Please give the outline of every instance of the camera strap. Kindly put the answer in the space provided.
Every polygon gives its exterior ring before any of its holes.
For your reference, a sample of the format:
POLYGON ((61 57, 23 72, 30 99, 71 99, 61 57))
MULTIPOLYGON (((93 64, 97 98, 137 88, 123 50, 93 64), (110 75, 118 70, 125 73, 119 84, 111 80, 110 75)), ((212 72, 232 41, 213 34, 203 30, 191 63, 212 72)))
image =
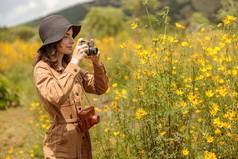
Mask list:
MULTIPOLYGON (((86 93, 83 86, 83 82, 81 80, 80 84, 81 82, 82 91, 86 99, 87 103, 89 106, 93 106, 93 105, 90 101, 87 95, 86 94, 86 93)), ((82 78, 82 77, 81 76, 81 78, 82 78)))
POLYGON ((87 102, 91 107, 92 105, 92 104, 89 99, 88 96, 87 96, 85 91, 83 87, 82 90, 84 94, 85 98, 86 97, 87 102))

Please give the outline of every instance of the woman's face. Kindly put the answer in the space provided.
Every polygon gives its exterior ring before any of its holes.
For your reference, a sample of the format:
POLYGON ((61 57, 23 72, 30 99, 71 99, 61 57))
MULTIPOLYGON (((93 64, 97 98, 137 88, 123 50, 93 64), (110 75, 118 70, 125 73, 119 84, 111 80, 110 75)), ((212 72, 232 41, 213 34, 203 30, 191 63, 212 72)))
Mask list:
POLYGON ((58 43, 57 48, 57 52, 64 54, 68 54, 66 55, 72 54, 73 50, 73 46, 74 42, 72 35, 73 35, 73 31, 71 27, 65 34, 62 40, 58 43))

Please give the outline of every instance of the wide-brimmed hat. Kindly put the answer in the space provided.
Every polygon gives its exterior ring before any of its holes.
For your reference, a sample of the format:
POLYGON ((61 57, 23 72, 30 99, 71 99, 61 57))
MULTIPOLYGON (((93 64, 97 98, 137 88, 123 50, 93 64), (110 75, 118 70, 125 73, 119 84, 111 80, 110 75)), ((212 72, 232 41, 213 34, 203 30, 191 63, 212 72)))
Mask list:
POLYGON ((39 28, 39 35, 42 42, 43 43, 39 50, 45 46, 47 45, 58 41, 61 40, 70 27, 72 27, 73 33, 73 38, 75 38, 80 31, 81 29, 81 25, 76 25, 72 24, 64 17, 60 15, 50 15, 42 20, 40 23, 39 28))

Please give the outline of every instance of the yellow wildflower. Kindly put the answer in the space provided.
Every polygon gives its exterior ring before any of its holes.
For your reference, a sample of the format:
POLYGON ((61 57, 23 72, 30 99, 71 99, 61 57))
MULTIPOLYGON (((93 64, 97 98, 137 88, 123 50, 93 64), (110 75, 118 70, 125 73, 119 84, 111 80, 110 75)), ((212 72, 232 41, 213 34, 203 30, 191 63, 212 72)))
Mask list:
POLYGON ((188 110, 185 110, 181 113, 184 115, 188 114, 188 110))
POLYGON ((113 131, 113 134, 115 137, 119 135, 121 133, 119 131, 115 131, 114 133, 113 131))
POLYGON ((183 42, 182 41, 181 46, 185 47, 189 46, 189 43, 187 42, 183 42))
POLYGON ((111 57, 107 57, 108 62, 109 61, 113 59, 111 57))
POLYGON ((122 42, 124 43, 120 44, 120 48, 121 48, 123 49, 127 47, 127 42, 122 42))
POLYGON ((222 25, 222 23, 219 23, 217 26, 219 29, 222 25))
POLYGON ((127 90, 126 89, 122 89, 121 91, 121 95, 124 96, 128 95, 127 94, 127 90))
POLYGON ((140 108, 138 109, 137 110, 135 114, 135 118, 139 120, 142 119, 147 115, 149 114, 142 108, 140 108))
POLYGON ((178 104, 182 107, 186 107, 187 105, 185 101, 182 101, 178 104))
POLYGON ((11 146, 9 150, 8 149, 8 154, 13 154, 14 150, 13 146, 12 148, 11 146))
POLYGON ((176 90, 176 94, 179 96, 181 96, 185 93, 183 91, 179 89, 180 90, 176 90))
POLYGON ((191 92, 188 96, 189 101, 195 106, 199 105, 202 101, 198 99, 198 96, 197 95, 193 95, 191 92))
POLYGON ((205 30, 205 28, 203 27, 199 30, 202 32, 206 31, 205 30))
POLYGON ((202 122, 202 118, 198 118, 197 120, 199 123, 202 122))
POLYGON ((227 92, 226 88, 222 87, 220 87, 215 91, 219 93, 219 95, 224 96, 222 97, 226 96, 227 92))
POLYGON ((103 111, 105 112, 109 110, 109 106, 108 105, 104 105, 103 111))
POLYGON ((105 128, 104 131, 106 133, 110 132, 109 131, 109 128, 105 128))
POLYGON ((229 25, 235 22, 236 21, 236 17, 229 15, 227 15, 223 21, 224 25, 229 25))
POLYGON ((132 30, 134 30, 138 28, 138 23, 134 22, 133 21, 130 25, 132 30))
POLYGON ((221 130, 220 129, 216 129, 215 132, 216 135, 220 135, 221 134, 221 130))
POLYGON ((207 97, 211 97, 215 94, 211 91, 213 90, 207 90, 205 93, 205 94, 207 97))
POLYGON ((214 138, 211 136, 209 136, 206 138, 208 143, 210 143, 214 141, 214 138))
POLYGON ((181 24, 177 22, 178 23, 175 23, 176 28, 181 29, 186 29, 184 28, 186 27, 181 24))
POLYGON ((117 83, 113 83, 112 86, 113 88, 114 86, 114 88, 118 86, 118 84, 117 83))
POLYGON ((224 116, 224 118, 231 120, 235 120, 235 118, 237 114, 235 111, 231 110, 229 110, 224 116))
POLYGON ((18 153, 19 154, 23 154, 25 152, 23 150, 19 150, 18 153))
POLYGON ((142 49, 142 45, 140 44, 135 44, 135 48, 138 50, 142 49))
POLYGON ((97 107, 95 107, 95 111, 98 112, 102 112, 102 109, 101 109, 97 107))
POLYGON ((117 112, 121 111, 120 110, 119 106, 117 101, 113 101, 111 105, 112 105, 112 109, 117 112))
POLYGON ((170 43, 177 43, 178 41, 178 40, 171 36, 170 35, 168 39, 170 43))
POLYGON ((42 124, 41 127, 46 130, 47 129, 49 128, 49 125, 45 124, 42 124))
POLYGON ((182 151, 182 155, 184 156, 188 156, 189 154, 189 152, 187 148, 183 148, 182 151))
POLYGON ((211 37, 207 36, 205 36, 205 40, 207 41, 211 41, 211 37))
POLYGON ((219 128, 230 128, 231 126, 232 125, 226 122, 221 121, 219 117, 217 118, 216 118, 213 120, 213 124, 219 128))
POLYGON ((164 136, 166 133, 166 131, 162 131, 161 133, 160 131, 160 136, 164 136))
POLYGON ((225 81, 222 79, 221 78, 218 82, 220 83, 218 84, 223 84, 225 81))
POLYGON ((219 110, 219 106, 215 103, 211 106, 210 110, 210 114, 213 116, 215 116, 219 110))
POLYGON ((205 151, 204 158, 205 159, 217 159, 216 154, 212 152, 205 151))

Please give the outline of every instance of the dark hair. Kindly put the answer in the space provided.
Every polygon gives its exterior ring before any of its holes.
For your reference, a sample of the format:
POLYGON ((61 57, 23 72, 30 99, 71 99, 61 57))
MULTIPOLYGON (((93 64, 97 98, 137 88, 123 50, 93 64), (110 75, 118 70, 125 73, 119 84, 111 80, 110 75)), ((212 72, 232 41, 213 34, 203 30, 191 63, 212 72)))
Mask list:
MULTIPOLYGON (((58 61, 57 54, 58 56, 57 48, 57 44, 61 41, 57 41, 59 42, 52 43, 42 47, 43 48, 39 49, 36 56, 34 65, 35 65, 41 60, 47 63, 48 63, 49 66, 53 68, 57 71, 58 61)), ((71 55, 66 55, 66 53, 63 57, 62 62, 63 67, 65 68, 70 61, 71 59, 71 55)))

